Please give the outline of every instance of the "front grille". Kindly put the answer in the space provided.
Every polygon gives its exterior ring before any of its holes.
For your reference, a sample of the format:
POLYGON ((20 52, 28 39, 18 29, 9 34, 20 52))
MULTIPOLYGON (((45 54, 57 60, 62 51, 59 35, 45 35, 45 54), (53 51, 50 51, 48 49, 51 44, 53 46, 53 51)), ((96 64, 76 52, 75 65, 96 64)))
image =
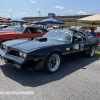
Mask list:
POLYGON ((8 54, 19 57, 19 52, 14 50, 11 50, 8 54))

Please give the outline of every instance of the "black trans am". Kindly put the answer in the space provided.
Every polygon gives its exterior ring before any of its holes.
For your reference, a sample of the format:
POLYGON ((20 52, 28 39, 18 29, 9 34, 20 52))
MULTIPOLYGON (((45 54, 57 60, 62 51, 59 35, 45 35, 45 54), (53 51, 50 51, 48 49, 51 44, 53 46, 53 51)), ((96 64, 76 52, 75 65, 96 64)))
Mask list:
POLYGON ((0 52, 0 58, 6 63, 11 64, 20 69, 27 68, 33 70, 42 69, 47 72, 52 73, 56 72, 58 69, 61 63, 61 58, 64 56, 68 57, 77 56, 85 55, 85 54, 89 56, 89 57, 93 57, 94 53, 95 53, 95 49, 98 45, 98 40, 97 40, 94 38, 90 38, 85 34, 81 32, 77 31, 66 30, 58 29, 59 30, 54 30, 50 31, 42 37, 33 39, 30 38, 26 39, 20 39, 12 40, 5 42, 4 41, 1 45, 0 52))

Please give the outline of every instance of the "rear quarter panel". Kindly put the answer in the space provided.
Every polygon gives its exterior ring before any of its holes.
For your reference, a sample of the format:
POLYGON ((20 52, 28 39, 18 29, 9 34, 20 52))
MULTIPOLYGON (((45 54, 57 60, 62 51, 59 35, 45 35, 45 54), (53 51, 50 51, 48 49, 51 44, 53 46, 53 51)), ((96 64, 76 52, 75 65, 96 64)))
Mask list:
POLYGON ((2 41, 9 40, 10 40, 22 38, 22 34, 18 33, 20 34, 4 34, 0 35, 0 44, 2 41))

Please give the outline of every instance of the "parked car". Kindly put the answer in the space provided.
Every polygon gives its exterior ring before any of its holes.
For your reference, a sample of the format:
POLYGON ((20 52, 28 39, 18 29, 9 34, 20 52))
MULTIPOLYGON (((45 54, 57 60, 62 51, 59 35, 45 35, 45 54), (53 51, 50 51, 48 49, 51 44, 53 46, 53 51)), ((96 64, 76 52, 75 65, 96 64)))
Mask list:
POLYGON ((41 37, 45 34, 47 33, 45 32, 49 32, 47 30, 37 26, 21 26, 23 27, 19 26, 10 26, 8 27, 4 29, 3 28, 1 32, 0 30, 0 43, 6 41, 15 39, 24 38, 32 38, 41 37))
MULTIPOLYGON (((10 30, 15 26, 9 26, 1 29, 0 30, 1 31, 7 31, 8 32, 10 30)), ((0 32, 0 33, 1 33, 2 32, 0 32)))
POLYGON ((86 55, 90 56, 88 57, 93 57, 94 53, 95 53, 95 49, 98 45, 98 42, 96 38, 94 39, 88 37, 88 35, 78 31, 74 31, 58 29, 59 30, 53 30, 46 33, 43 37, 37 38, 36 38, 33 40, 29 38, 30 39, 18 39, 5 42, 4 41, 1 45, 0 54, 1 59, 6 63, 8 63, 15 66, 16 67, 20 69, 25 68, 27 68, 33 70, 42 69, 47 72, 52 73, 56 72, 60 66, 61 62, 61 58, 64 56, 68 57, 67 58, 79 56, 87 54, 86 55))
POLYGON ((0 31, 4 28, 8 27, 10 25, 0 25, 0 31))

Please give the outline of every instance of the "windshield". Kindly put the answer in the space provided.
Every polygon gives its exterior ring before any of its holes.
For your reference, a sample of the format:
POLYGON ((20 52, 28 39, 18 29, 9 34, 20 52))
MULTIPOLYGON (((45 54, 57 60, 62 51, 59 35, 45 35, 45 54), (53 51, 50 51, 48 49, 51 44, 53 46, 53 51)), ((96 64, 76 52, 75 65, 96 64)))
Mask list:
POLYGON ((7 31, 11 30, 14 26, 11 26, 7 27, 1 30, 3 31, 7 31))
POLYGON ((1 30, 6 31, 12 31, 22 33, 24 29, 24 27, 12 26, 10 26, 1 30))
POLYGON ((71 42, 71 38, 72 34, 71 31, 67 31, 69 30, 65 31, 61 30, 63 31, 56 31, 52 30, 54 31, 50 31, 46 33, 43 37, 46 37, 50 39, 54 39, 62 41, 66 41, 71 42))
POLYGON ((12 31, 22 33, 24 29, 24 27, 15 27, 17 26, 13 27, 12 31))

